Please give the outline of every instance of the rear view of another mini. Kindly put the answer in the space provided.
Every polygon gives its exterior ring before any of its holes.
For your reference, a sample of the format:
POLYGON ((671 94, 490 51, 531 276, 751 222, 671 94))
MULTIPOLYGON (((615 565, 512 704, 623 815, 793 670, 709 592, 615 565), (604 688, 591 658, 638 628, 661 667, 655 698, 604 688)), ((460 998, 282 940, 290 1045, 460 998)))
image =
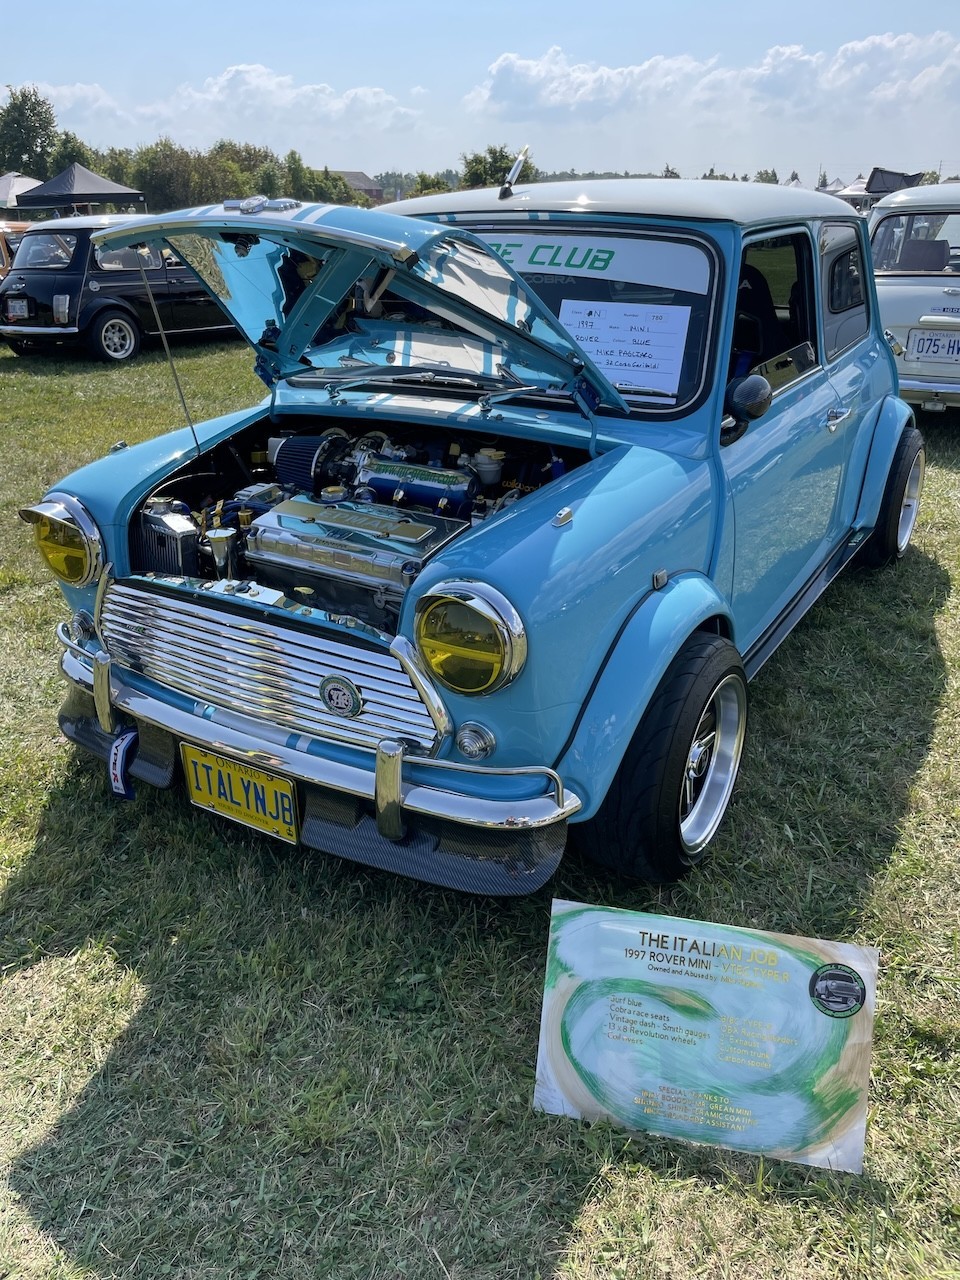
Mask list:
POLYGON ((875 206, 871 218, 871 238, 877 289, 882 321, 894 340, 902 398, 929 412, 941 412, 949 407, 960 407, 960 183, 910 188, 886 197, 875 206))

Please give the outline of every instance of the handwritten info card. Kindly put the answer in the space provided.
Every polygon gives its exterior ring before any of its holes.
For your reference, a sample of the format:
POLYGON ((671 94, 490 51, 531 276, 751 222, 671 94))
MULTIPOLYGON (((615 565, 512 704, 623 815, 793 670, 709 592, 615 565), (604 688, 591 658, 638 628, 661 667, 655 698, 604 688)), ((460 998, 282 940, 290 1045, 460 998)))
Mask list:
POLYGON ((553 903, 534 1101, 537 1110, 594 1120, 604 1118, 624 1128, 779 1157, 811 1165, 858 1172, 862 1167, 878 953, 875 949, 562 901, 553 903))

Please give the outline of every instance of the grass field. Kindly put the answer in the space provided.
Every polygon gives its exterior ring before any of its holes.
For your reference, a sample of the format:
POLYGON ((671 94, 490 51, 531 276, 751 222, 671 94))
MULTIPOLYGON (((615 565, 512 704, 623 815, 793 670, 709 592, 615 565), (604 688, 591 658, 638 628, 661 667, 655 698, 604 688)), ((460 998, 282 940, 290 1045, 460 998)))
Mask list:
MULTIPOLYGON (((942 1279, 960 1276, 960 755, 960 419, 925 422, 929 464, 925 504, 913 548, 893 570, 841 578, 752 685, 751 733, 735 801, 709 862, 672 892, 618 885, 571 860, 543 892, 518 901, 477 900, 276 845, 191 811, 180 795, 142 789, 131 805, 110 799, 101 767, 78 757, 57 733, 58 680, 53 629, 65 610, 15 511, 67 471, 123 438, 132 443, 179 421, 162 357, 153 353, 128 369, 15 357, 0 350, 0 602, 4 606, 0 727, 0 1280, 356 1278, 360 1280, 680 1280, 684 1277, 942 1279), (550 900, 554 896, 880 947, 881 966, 864 1175, 845 1175, 579 1124, 531 1111, 550 900)), ((195 417, 249 404, 258 391, 241 345, 185 348, 178 366, 195 417)))

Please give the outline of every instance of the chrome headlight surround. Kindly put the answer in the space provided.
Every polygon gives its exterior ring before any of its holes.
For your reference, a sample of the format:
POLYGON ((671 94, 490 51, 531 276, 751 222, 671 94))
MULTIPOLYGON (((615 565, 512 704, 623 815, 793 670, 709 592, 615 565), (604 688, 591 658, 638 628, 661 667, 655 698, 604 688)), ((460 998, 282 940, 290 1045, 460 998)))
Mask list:
POLYGON ((76 588, 88 587, 100 577, 104 565, 102 537, 96 523, 79 500, 68 494, 52 492, 41 503, 20 509, 19 514, 22 519, 33 526, 38 549, 49 569, 65 585, 76 588), (41 531, 45 525, 61 526, 77 539, 76 555, 84 557, 82 567, 76 576, 70 577, 58 571, 44 548, 41 531))
MULTIPOLYGON (((501 592, 484 583, 458 580, 438 582, 417 601, 415 613, 415 636, 418 653, 427 669, 440 683, 454 692, 468 696, 477 696, 492 693, 508 685, 521 673, 527 657, 527 639, 521 616, 501 592), (499 646, 498 670, 479 687, 471 688, 454 683, 437 660, 436 641, 431 641, 427 629, 436 610, 446 604, 456 604, 473 611, 481 624, 487 627, 499 646)), ((477 659, 483 661, 482 651, 477 650, 477 659)))

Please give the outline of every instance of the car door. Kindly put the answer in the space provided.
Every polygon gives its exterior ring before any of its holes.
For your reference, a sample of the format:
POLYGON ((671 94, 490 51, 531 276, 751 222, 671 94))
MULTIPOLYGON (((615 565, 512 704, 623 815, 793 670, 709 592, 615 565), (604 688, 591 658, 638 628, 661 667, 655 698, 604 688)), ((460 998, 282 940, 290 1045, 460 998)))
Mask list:
POLYGON ((168 294, 171 305, 171 324, 179 331, 192 331, 223 327, 229 329, 230 323, 220 306, 192 272, 169 250, 163 250, 168 294))
POLYGON ((737 440, 719 451, 734 514, 732 597, 739 646, 746 654, 772 627, 828 557, 839 536, 838 500, 843 476, 847 438, 836 427, 845 415, 841 399, 823 364, 817 322, 818 298, 814 245, 809 230, 803 229, 759 237, 744 244, 730 358, 730 374, 761 373, 774 390, 770 409, 737 440))
POLYGON ((90 245, 90 264, 85 287, 84 314, 89 315, 92 304, 100 311, 104 302, 119 302, 134 309, 143 332, 156 333, 158 328, 154 304, 164 328, 170 328, 172 321, 166 275, 158 250, 146 246, 111 249, 90 245))
POLYGON ((877 404, 890 383, 887 360, 877 360, 877 338, 872 328, 870 290, 866 287, 869 266, 863 222, 822 223, 818 239, 820 262, 819 281, 823 361, 842 406, 843 416, 832 424, 845 469, 837 507, 837 538, 849 530, 856 513, 872 437, 877 404))

